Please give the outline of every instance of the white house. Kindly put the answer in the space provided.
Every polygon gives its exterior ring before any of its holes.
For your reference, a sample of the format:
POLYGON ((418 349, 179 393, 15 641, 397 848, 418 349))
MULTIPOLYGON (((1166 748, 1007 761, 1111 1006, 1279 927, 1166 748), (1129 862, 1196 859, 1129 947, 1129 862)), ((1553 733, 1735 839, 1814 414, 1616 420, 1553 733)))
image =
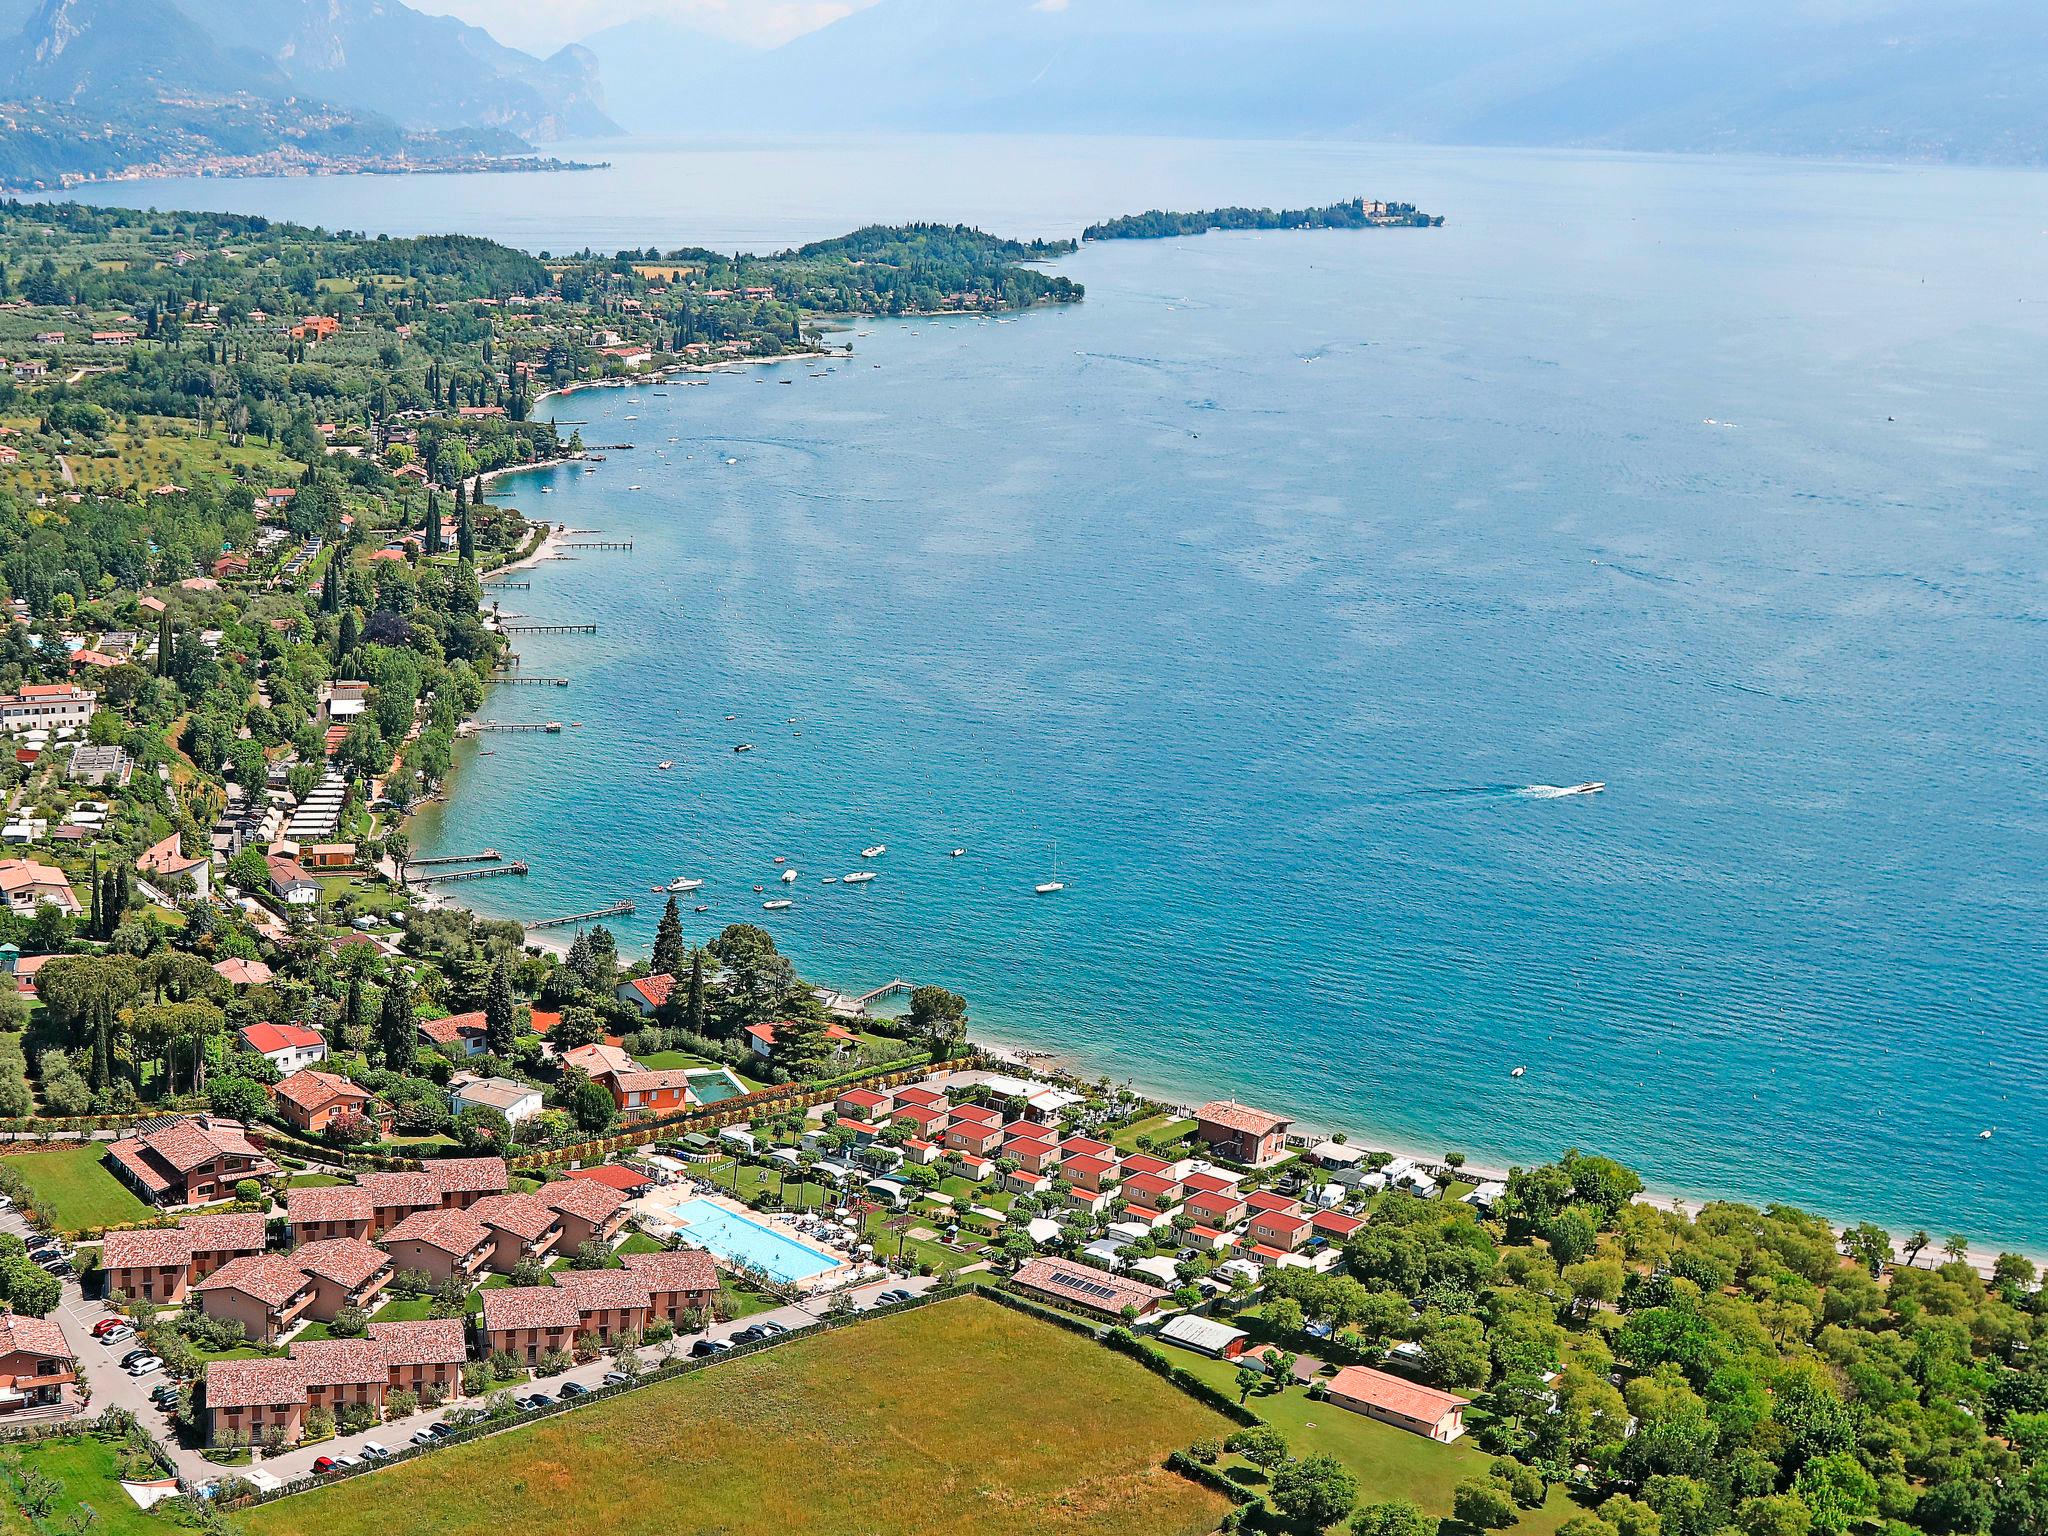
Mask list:
POLYGON ((318 1064, 327 1058, 328 1050, 324 1037, 312 1030, 297 1025, 262 1022, 244 1027, 238 1033, 245 1044, 276 1066, 282 1076, 287 1076, 318 1064))
POLYGON ((82 728, 88 724, 96 709, 96 696, 90 691, 71 684, 25 685, 16 694, 0 696, 0 730, 17 731, 33 728, 57 730, 82 728))
POLYGON ((470 1107, 488 1107, 500 1111, 509 1123, 516 1124, 542 1112, 543 1096, 540 1089, 511 1079, 463 1075, 450 1080, 450 1101, 452 1111, 457 1114, 470 1107))

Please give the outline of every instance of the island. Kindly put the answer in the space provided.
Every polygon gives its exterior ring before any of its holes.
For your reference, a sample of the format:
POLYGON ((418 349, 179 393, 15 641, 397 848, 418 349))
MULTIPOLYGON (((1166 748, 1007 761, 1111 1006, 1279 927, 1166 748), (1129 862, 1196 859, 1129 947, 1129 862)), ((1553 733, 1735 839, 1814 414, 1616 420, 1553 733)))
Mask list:
POLYGON ((1381 228, 1431 228, 1443 225, 1443 216, 1424 213, 1410 203, 1376 201, 1359 197, 1318 208, 1291 210, 1231 207, 1195 212, 1152 211, 1120 217, 1087 227, 1082 238, 1088 241, 1174 238, 1214 231, 1356 229, 1381 228))

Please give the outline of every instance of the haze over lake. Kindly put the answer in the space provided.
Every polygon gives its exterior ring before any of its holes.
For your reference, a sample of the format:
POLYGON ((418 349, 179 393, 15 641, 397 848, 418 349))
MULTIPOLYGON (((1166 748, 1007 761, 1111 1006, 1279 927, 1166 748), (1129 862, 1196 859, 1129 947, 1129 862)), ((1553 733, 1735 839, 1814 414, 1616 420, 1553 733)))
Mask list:
POLYGON ((533 861, 533 875, 473 887, 479 910, 528 918, 636 898, 621 938, 644 946, 660 906, 648 885, 687 873, 708 880, 691 936, 762 920, 813 978, 859 990, 901 974, 962 989, 986 1032, 1187 1096, 1227 1091, 1371 1137, 1529 1162, 1574 1144, 1616 1153, 1665 1188, 1801 1200, 1827 1210, 2048 1248, 2048 822, 2040 423, 2048 406, 2048 178, 2038 173, 1333 146, 929 139, 603 151, 617 166, 591 175, 135 184, 92 189, 96 199, 233 208, 394 233, 457 228, 538 248, 772 247, 916 216, 1048 237, 1142 207, 1402 198, 1447 217, 1440 231, 1246 236, 1089 247, 1059 268, 1089 288, 1084 305, 1015 318, 863 323, 853 358, 737 371, 700 388, 581 393, 549 404, 593 442, 636 444, 601 464, 504 482, 501 500, 636 545, 541 568, 508 609, 603 626, 597 637, 521 637, 524 666, 573 678, 569 689, 498 689, 485 718, 580 720, 560 737, 489 736, 418 834, 426 852, 494 846, 533 861), (777 854, 801 870, 792 912, 764 914, 778 871, 777 854), (866 890, 820 885, 886 843, 866 890), (1599 796, 1530 793, 1595 779, 1599 796))

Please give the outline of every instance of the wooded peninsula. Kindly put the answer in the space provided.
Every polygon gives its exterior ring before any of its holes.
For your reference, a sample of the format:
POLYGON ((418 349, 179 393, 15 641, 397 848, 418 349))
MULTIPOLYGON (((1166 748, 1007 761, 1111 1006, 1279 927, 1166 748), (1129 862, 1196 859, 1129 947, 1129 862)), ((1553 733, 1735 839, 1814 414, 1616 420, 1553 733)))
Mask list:
POLYGON ((1229 207, 1196 212, 1169 212, 1157 210, 1121 217, 1087 227, 1083 241, 1173 238, 1215 231, 1399 228, 1431 228, 1443 225, 1443 216, 1424 213, 1410 203, 1374 201, 1360 197, 1313 209, 1282 210, 1229 207))

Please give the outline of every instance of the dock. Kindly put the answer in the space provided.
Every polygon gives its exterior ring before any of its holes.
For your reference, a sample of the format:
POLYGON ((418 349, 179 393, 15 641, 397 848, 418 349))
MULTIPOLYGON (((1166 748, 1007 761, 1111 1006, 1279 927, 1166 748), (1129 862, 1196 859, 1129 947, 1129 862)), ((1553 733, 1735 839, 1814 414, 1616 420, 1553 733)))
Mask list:
POLYGON ((598 633, 597 623, 577 624, 521 624, 505 624, 502 631, 507 634, 543 634, 598 633))
POLYGON ((487 848, 477 853, 462 855, 449 855, 409 859, 404 866, 410 868, 446 865, 496 862, 503 856, 495 849, 487 848))
POLYGON ((492 684, 519 685, 568 686, 570 679, 562 676, 548 676, 535 674, 502 675, 491 679, 492 684))
POLYGON ((575 925, 615 916, 630 915, 634 910, 634 903, 630 900, 621 900, 605 908, 570 915, 523 923, 523 927, 530 931, 575 925))
POLYGON ((917 984, 907 979, 897 978, 853 999, 853 1005, 857 1008, 862 1008, 882 998, 900 993, 914 991, 917 984))
POLYGON ((528 580, 487 580, 480 583, 483 590, 490 591, 519 590, 529 590, 532 583, 528 580))
MULTIPOLYGON (((553 734, 561 733, 564 727, 560 721, 538 722, 498 722, 481 721, 469 723, 468 730, 476 732, 543 732, 553 734)), ((500 682, 520 681, 522 679, 496 679, 500 682)))
POLYGON ((595 542, 576 542, 562 544, 562 548, 574 550, 619 550, 630 551, 635 547, 631 541, 597 541, 595 542))
POLYGON ((418 876, 409 876, 408 883, 415 886, 434 885, 479 879, 509 876, 523 876, 529 873, 529 865, 522 860, 504 864, 418 876))

